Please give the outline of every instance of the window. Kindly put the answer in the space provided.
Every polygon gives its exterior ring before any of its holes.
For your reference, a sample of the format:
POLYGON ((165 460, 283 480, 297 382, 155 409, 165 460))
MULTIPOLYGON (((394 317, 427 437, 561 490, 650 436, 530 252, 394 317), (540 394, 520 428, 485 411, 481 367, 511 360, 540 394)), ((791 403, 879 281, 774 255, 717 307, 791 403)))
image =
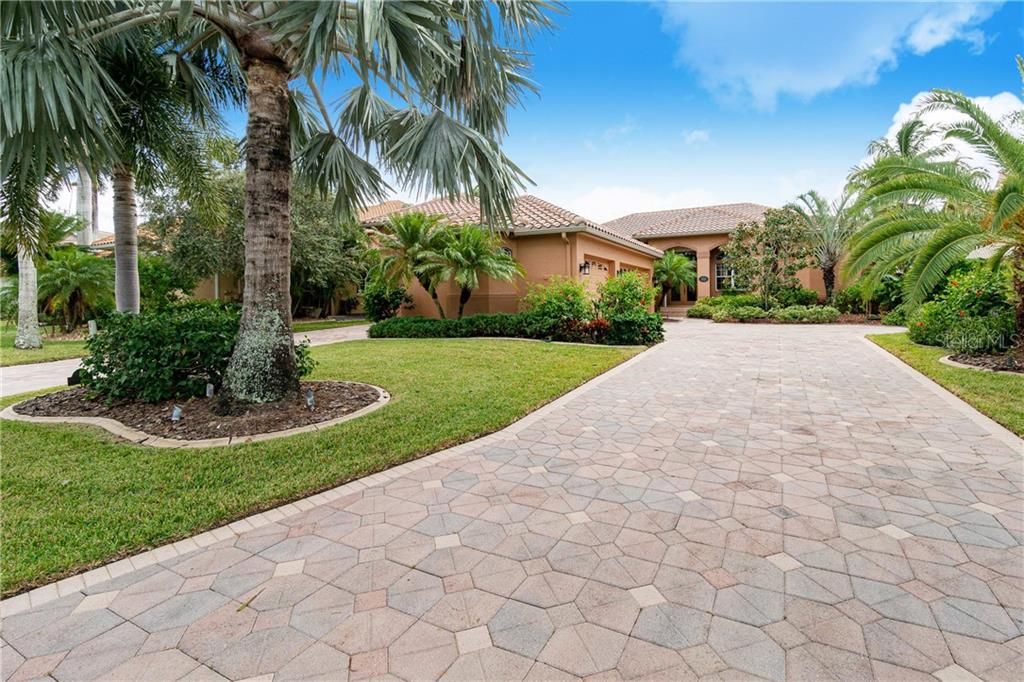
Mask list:
POLYGON ((736 276, 735 269, 729 264, 726 255, 720 251, 715 256, 716 263, 715 266, 715 276, 716 290, 741 289, 745 288, 736 276))

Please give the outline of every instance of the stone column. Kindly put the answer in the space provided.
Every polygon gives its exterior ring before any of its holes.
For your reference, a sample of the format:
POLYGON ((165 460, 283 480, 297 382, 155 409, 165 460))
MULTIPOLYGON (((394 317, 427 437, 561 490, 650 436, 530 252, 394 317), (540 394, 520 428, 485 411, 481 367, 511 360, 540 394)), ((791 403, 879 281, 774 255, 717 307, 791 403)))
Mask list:
POLYGON ((713 278, 711 252, 708 250, 702 250, 697 252, 697 296, 698 300, 711 296, 712 290, 712 276, 713 278))

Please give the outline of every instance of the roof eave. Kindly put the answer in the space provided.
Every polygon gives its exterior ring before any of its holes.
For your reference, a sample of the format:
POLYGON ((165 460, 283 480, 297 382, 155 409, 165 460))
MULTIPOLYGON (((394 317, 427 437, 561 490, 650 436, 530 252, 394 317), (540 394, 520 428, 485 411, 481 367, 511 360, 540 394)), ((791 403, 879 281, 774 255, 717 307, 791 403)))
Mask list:
POLYGON ((533 228, 517 232, 513 230, 514 237, 523 237, 535 235, 583 232, 602 239, 621 245, 634 251, 656 257, 661 257, 664 252, 655 247, 644 244, 638 244, 628 238, 616 235, 597 229, 590 225, 582 224, 544 228, 533 228))

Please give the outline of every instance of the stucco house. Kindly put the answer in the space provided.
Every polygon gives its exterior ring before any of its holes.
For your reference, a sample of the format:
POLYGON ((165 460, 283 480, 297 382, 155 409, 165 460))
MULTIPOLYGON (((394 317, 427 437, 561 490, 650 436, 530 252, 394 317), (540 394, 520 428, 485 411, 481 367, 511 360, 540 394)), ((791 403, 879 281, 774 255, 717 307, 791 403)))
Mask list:
MULTIPOLYGON (((495 281, 485 277, 466 305, 466 314, 518 311, 520 299, 532 284, 545 282, 554 275, 583 281, 592 292, 604 281, 619 272, 633 270, 651 279, 654 261, 663 254, 657 246, 648 244, 531 195, 517 197, 510 222, 502 236, 503 246, 524 268, 525 276, 513 282, 495 281)), ((392 214, 419 213, 440 216, 448 225, 482 223, 478 202, 471 197, 456 200, 438 199, 388 212, 363 222, 366 227, 380 227, 392 214)), ((415 281, 410 287, 412 304, 402 311, 403 315, 438 316, 428 293, 415 281)), ((438 287, 438 294, 446 313, 458 308, 458 290, 447 283, 438 287)))
MULTIPOLYGON (((671 314, 687 307, 699 299, 716 295, 723 290, 730 289, 736 284, 735 273, 729 263, 724 248, 730 238, 730 234, 742 223, 760 220, 769 206, 752 203, 727 204, 637 213, 630 214, 605 223, 604 227, 664 251, 677 251, 695 260, 698 280, 695 290, 684 286, 672 292, 664 312, 671 314)), ((822 299, 826 293, 820 269, 806 268, 796 274, 802 286, 817 291, 822 299)))

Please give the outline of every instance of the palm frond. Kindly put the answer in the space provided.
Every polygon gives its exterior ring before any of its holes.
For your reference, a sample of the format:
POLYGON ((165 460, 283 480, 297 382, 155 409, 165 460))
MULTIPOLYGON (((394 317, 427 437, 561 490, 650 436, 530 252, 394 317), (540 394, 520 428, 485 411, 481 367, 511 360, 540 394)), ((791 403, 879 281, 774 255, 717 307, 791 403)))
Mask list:
POLYGON ((925 301, 930 294, 942 283, 951 268, 984 243, 985 239, 984 231, 978 224, 971 221, 960 220, 950 223, 937 233, 920 249, 904 279, 904 299, 911 305, 917 305, 925 301))

